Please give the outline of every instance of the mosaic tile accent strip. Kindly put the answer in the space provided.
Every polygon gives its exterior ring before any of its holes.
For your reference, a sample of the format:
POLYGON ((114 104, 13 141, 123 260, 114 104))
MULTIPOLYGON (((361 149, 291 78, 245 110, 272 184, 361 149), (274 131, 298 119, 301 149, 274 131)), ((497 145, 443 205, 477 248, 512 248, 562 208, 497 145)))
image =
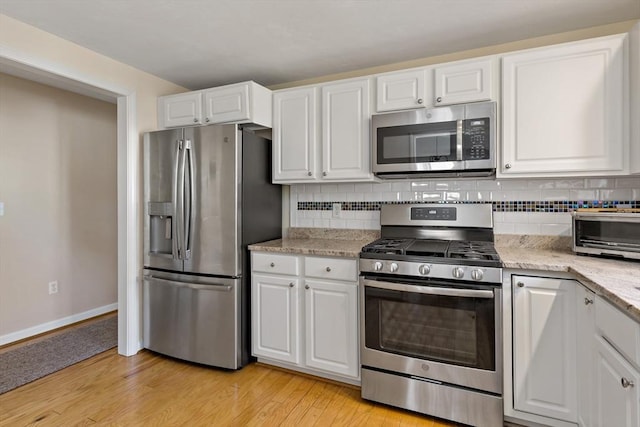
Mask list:
MULTIPOLYGON (((632 208, 640 208, 640 201, 571 201, 564 200, 560 201, 496 201, 492 202, 474 201, 468 201, 454 202, 452 203, 469 204, 491 203, 494 212, 539 212, 558 213, 571 212, 580 208, 613 208, 617 207, 632 208)), ((298 202, 297 207, 297 211, 331 211, 334 203, 341 203, 341 210, 350 211, 379 211, 382 204, 414 204, 420 202, 410 201, 391 201, 344 202, 336 201, 334 202, 298 202)))

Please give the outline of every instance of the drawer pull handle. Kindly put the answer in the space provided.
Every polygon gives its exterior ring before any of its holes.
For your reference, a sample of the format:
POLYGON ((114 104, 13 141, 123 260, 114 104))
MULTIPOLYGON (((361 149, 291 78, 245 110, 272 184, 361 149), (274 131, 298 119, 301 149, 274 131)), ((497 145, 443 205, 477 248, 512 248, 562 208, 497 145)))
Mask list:
POLYGON ((594 300, 592 299, 590 299, 586 297, 585 296, 584 301, 585 305, 593 304, 594 302, 594 300))
POLYGON ((275 263, 271 262, 270 265, 270 267, 275 267, 275 263))
POLYGON ((635 387, 633 386, 635 385, 633 381, 629 381, 629 380, 623 377, 621 380, 621 384, 623 388, 635 387))
POLYGON ((522 282, 517 282, 517 286, 522 288, 523 286, 524 288, 524 283, 522 282))
POLYGON ((291 288, 295 287, 294 286, 294 283, 290 283, 289 286, 291 288))
POLYGON ((305 289, 308 289, 306 290, 310 289, 309 285, 305 285, 305 289))
POLYGON ((326 267, 326 271, 329 272, 331 272, 331 268, 330 267, 326 267))

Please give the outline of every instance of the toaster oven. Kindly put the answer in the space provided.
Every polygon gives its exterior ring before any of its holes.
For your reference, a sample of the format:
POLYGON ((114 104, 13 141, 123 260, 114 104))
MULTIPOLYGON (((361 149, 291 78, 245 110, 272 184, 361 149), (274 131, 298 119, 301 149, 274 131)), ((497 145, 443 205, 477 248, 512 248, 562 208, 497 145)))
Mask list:
POLYGON ((580 254, 626 258, 640 260, 640 209, 612 209, 604 210, 575 211, 572 215, 573 245, 573 251, 580 254))

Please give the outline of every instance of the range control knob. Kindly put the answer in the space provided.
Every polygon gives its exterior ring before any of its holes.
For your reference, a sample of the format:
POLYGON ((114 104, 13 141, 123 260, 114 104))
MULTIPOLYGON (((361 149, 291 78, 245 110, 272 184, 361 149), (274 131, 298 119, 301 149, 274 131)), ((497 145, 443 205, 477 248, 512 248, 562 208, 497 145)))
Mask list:
POLYGON ((474 280, 478 281, 482 280, 483 276, 483 271, 479 269, 475 269, 471 271, 471 278, 474 280))
POLYGON ((398 264, 396 263, 391 263, 389 268, 391 272, 395 272, 398 271, 398 264))
POLYGON ((383 263, 378 261, 373 264, 373 270, 376 271, 381 271, 383 267, 383 263))
POLYGON ((453 277, 458 279, 463 278, 464 274, 464 269, 460 267, 457 267, 453 269, 452 272, 453 277))
POLYGON ((431 267, 428 265, 420 265, 418 269, 420 274, 423 275, 427 275, 430 273, 431 267))

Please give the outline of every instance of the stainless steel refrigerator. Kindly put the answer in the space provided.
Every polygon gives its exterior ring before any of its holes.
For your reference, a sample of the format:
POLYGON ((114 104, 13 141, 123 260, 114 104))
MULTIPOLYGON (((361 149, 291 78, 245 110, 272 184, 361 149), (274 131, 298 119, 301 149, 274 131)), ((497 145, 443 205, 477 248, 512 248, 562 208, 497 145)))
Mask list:
POLYGON ((151 132, 144 135, 144 263, 143 290, 143 340, 145 348, 180 359, 223 368, 237 369, 248 363, 250 344, 250 272, 247 244, 281 237, 281 186, 271 184, 271 142, 233 125, 214 125, 151 132))

